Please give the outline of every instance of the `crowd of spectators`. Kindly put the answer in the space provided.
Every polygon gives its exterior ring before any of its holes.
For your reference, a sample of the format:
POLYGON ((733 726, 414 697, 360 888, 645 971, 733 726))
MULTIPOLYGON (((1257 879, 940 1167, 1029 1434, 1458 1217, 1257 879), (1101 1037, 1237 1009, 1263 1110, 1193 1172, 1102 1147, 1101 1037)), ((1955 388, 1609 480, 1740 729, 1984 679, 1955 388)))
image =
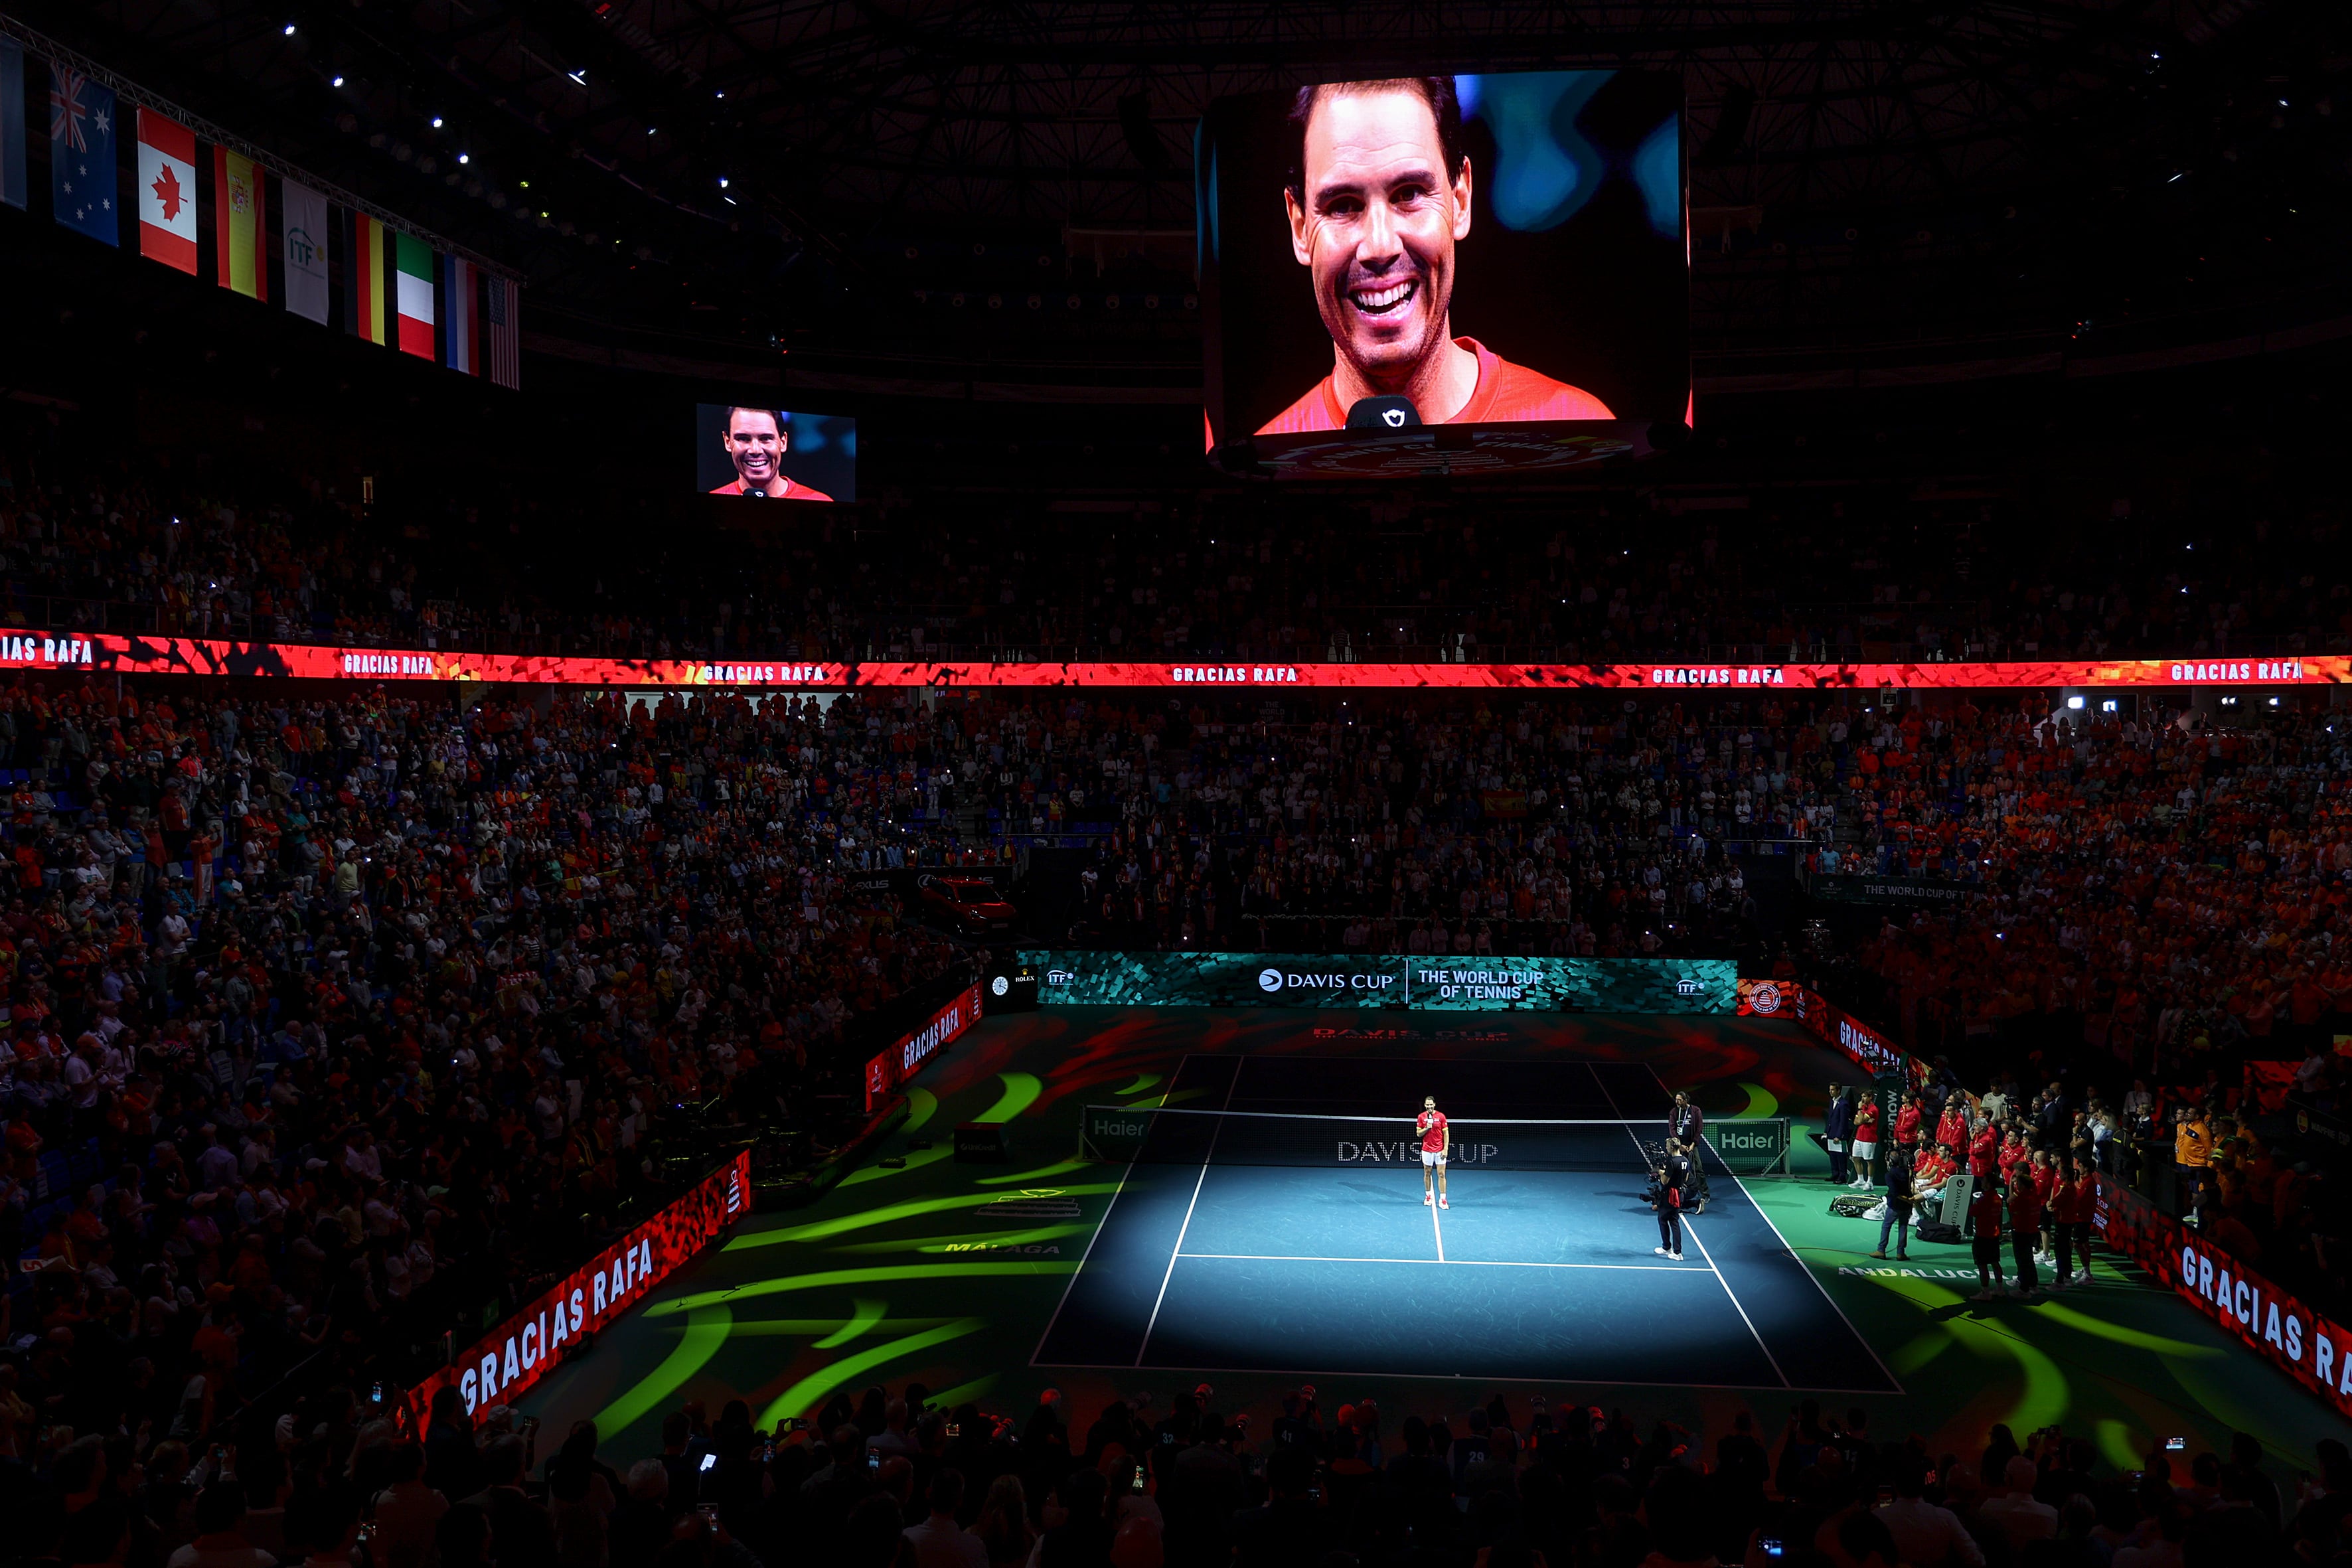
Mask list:
POLYGON ((1884 714, 1854 753, 1843 797, 1866 838, 1855 855, 1823 854, 1815 868, 1947 883, 1948 907, 1888 922, 1864 956, 1894 986, 1893 1006, 1916 1039, 1931 1051, 2018 1014, 2063 1016, 2079 1025, 2083 1041, 2168 1077, 2234 1077, 2240 1047, 2292 1056, 2345 1028, 2352 997, 2352 954, 2341 943, 2352 883, 2352 730, 2327 709, 2221 709, 2221 722, 2176 710, 2147 718, 2050 710, 2047 701, 1959 699, 1941 708, 1884 714))
MULTIPOLYGON (((488 1500, 438 1552, 504 1565, 524 1436, 497 1431, 453 1474, 318 1388, 410 1360, 580 1257, 690 1175, 709 1127, 793 1121, 851 1088, 860 1022, 970 962, 911 915, 894 872, 1028 866, 1029 937, 1128 947, 1578 955, 1732 954, 1800 967, 1921 1056, 1962 1062, 1982 1123, 1905 1143, 1909 1167, 1986 1164, 2042 1226, 2074 1163, 2174 1179, 2173 1196, 2216 1243, 2322 1302, 2352 1300, 2352 1247, 2333 1236, 2327 1181, 2277 1129, 2284 1094, 2326 1115, 2345 1110, 2352 805, 2345 731, 2314 706, 2057 711, 2035 697, 1378 695, 900 692, 831 697, 299 689, 31 676, 0 689, 8 873, 0 905, 6 1055, 0 1058, 0 1256, 23 1260, 0 1306, 0 1446, 79 1515, 118 1495, 132 1507, 128 1563, 195 1537, 203 1568, 251 1568, 229 1536, 333 1561, 377 1495, 488 1500), (1750 881, 1759 846, 1789 852, 1826 924, 1800 943, 1750 881), (2054 1082, 2028 1104, 2000 1074, 2017 1061, 2054 1082)), ((2104 578, 2000 570, 2020 518, 1979 508, 1922 547, 1916 503, 1891 495, 1790 502, 1771 531, 1657 525, 1631 496, 1604 497, 1570 531, 1535 507, 1328 503, 1293 527, 1259 500, 1209 497, 1115 521, 1048 512, 1009 551, 982 543, 980 522, 879 506, 746 541, 723 567, 646 574, 492 560, 465 512, 385 520, 317 481, 234 496, 210 468, 117 473, 34 442, 0 455, 0 612, 20 623, 515 651, 915 658, 963 649, 1105 657, 1694 658, 1732 644, 1769 658, 2316 651, 2344 645, 2352 590, 2313 569, 2333 525, 2306 519, 2189 565, 2140 549, 2104 578), (1379 560, 1341 542, 1367 528, 1398 536, 1379 560)), ((1170 1561, 1193 1538, 1253 1551, 1231 1490, 1183 1525, 1184 1464, 1272 1490, 1260 1531, 1312 1507, 1318 1544, 1378 1556, 1425 1528, 1485 1553, 1606 1562, 1642 1528, 1650 1470, 1679 1488, 1686 1458, 1611 1422, 1591 1434, 1481 1415, 1516 1468, 1502 1489, 1435 1490, 1423 1471, 1474 1468, 1466 1438, 1404 1423, 1389 1455, 1363 1405, 1298 1459, 1301 1427, 1253 1465, 1245 1433, 1181 1406, 1152 1435, 1097 1424, 1072 1479, 1003 1458, 988 1423, 903 1421, 878 1472, 833 1452, 873 1411, 751 1457, 747 1419, 688 1433, 719 1457, 719 1517, 664 1545, 697 1476, 614 1476, 574 1436, 544 1475, 557 1537, 603 1488, 612 1561, 778 1559, 819 1495, 844 1561, 884 1561, 923 1499, 1010 1540, 1050 1521, 1077 1562, 1165 1500, 1170 1561), (1139 1495, 1109 1452, 1154 1456, 1139 1495), (1575 1480, 1610 1443, 1635 1458, 1575 1480)), ((2038 1440, 1995 1469, 1873 1451, 1899 1510, 1941 1494, 1992 1560, 2012 1463, 2032 1461, 2058 1539, 2009 1546, 2021 1562, 2166 1564, 2227 1486, 2062 1488, 2070 1450, 2038 1440)), ((1726 1560, 1765 1516, 1722 1512, 1724 1458, 1650 1546, 1708 1516, 1726 1560)), ((1844 1459, 1808 1460, 1772 1484, 1792 1509, 1838 1495, 1844 1459)), ((1867 1561, 1836 1505, 1801 1536, 1832 1561, 1867 1561)))
POLYGON ((2260 1444, 2240 1433, 2223 1453, 2150 1452, 2138 1468, 2116 1471, 2086 1437, 2052 1427, 2023 1439, 1997 1425, 1981 1450, 1944 1452, 1916 1436, 1881 1440, 1859 1408, 1840 1418, 1807 1398, 1776 1431, 1745 1409, 1713 1435, 1629 1413, 1496 1394, 1464 1413, 1399 1417, 1369 1395, 1326 1414, 1311 1386, 1290 1391, 1265 1426, 1218 1406, 1213 1387, 1112 1401, 1081 1430, 1052 1390, 1022 1418, 932 1407, 916 1384, 835 1398, 813 1426, 762 1432, 739 1400, 712 1418, 691 1404, 662 1421, 660 1450, 620 1466, 602 1457, 593 1426, 578 1423, 551 1451, 500 1406, 475 1424, 454 1401, 436 1414, 422 1439, 378 1408, 337 1393, 205 1451, 89 1434, 44 1457, 45 1477, 2 1459, 16 1561, 127 1568, 748 1568, 801 1563, 844 1568, 1353 1568, 1364 1564, 1545 1568, 2309 1568, 2351 1556, 2352 1454, 2331 1438, 2288 1491, 2273 1475, 2260 1444))
MULTIPOLYGON (((424 1325, 585 1244, 649 1183, 664 1110, 730 1095, 787 1111, 847 1088, 846 1026, 968 960, 915 921, 888 873, 983 866, 1006 876, 1024 837, 1078 849, 1028 879, 1034 939, 1134 947, 1622 956, 1711 952, 1770 959, 1747 847, 1789 849, 1824 895, 1859 871, 1940 895, 1932 909, 1885 915, 1829 985, 1862 968, 1905 1045, 1982 1069, 1986 1036, 2092 1061, 2081 1082, 2143 1075, 2164 1097, 2119 1129, 2146 1148, 2179 1103, 2231 1113, 2240 1055, 2323 1044, 2346 1010, 2343 750, 2326 718, 2284 710, 2212 725, 2076 714, 1958 695, 1919 707, 1772 696, 1633 704, 1591 693, 1487 700, 894 692, 832 699, 421 692, 200 694, 184 686, 29 679, 0 691, 14 875, 0 915, 11 991, 0 1240, 59 1266, 14 1312, 136 1311, 165 1385, 180 1383, 206 1294, 247 1274, 271 1287, 268 1369, 331 1336, 363 1345, 388 1317, 424 1325), (441 1197, 481 1181, 504 1201, 460 1218, 441 1197)), ((2345 1261, 2252 1125, 2220 1143, 2211 1193, 2255 1239, 2285 1236, 2305 1278, 2335 1280, 2345 1261)), ((2299 1088, 2332 1106, 2341 1062, 2313 1050, 2299 1088)))
POLYGON ((27 1338, 40 1426, 141 1429, 191 1443, 321 1356, 404 1384, 453 1327, 462 1334, 577 1261, 716 1161, 709 1143, 735 1126, 824 1128, 822 1096, 852 1092, 858 1018, 967 963, 960 950, 852 892, 832 824, 789 805, 821 749, 851 759, 869 742, 864 727, 796 704, 629 708, 620 699, 490 697, 460 711, 445 694, 224 695, 173 686, 37 683, 0 689, 0 762, 9 773, 8 884, 0 892, 0 967, 7 1008, 0 1068, 0 1250, 13 1261, 0 1340, 27 1338))
POLYGON ((489 475, 442 489, 275 468, 256 453, 233 465, 142 451, 133 462, 66 420, 0 431, 0 616, 19 624, 374 647, 716 658, 945 658, 1771 662, 2317 654, 2352 649, 2352 582, 2336 569, 2341 526, 2284 480, 2232 499, 2257 520, 2223 539, 2192 523, 2101 519, 2099 547, 2070 546, 2084 501, 2072 483, 2026 479, 1948 500, 1914 477, 1793 486, 1710 481, 1690 497, 1630 484, 1567 496, 1493 494, 1390 501, 1202 489, 1112 502, 904 498, 811 512, 801 527, 719 531, 717 516, 698 514, 694 546, 632 504, 610 551, 580 547, 604 512, 489 475))

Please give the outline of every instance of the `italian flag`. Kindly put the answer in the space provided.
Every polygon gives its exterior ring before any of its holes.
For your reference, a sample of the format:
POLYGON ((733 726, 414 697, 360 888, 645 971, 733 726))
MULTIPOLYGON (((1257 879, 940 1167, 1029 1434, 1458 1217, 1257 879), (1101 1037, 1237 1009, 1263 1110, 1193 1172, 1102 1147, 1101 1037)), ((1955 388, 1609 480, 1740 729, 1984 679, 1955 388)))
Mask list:
POLYGON ((436 359, 436 318, 435 254, 427 243, 404 233, 396 236, 396 272, 397 347, 404 353, 429 360, 436 359))

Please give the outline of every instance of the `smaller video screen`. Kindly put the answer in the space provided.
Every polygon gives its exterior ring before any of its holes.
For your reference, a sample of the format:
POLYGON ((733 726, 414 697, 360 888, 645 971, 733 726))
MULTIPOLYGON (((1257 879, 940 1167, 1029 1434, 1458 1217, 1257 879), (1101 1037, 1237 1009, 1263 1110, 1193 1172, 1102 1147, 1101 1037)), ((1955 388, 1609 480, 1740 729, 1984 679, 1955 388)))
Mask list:
POLYGON ((702 492, 719 497, 816 502, 856 501, 857 424, 855 417, 757 406, 699 404, 697 425, 698 483, 702 492))

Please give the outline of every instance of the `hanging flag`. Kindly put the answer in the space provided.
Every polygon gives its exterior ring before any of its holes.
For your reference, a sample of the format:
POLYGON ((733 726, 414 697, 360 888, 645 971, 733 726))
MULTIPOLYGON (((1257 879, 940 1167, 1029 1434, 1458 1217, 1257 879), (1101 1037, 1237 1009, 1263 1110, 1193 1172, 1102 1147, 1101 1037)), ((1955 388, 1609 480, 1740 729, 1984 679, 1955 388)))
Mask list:
POLYGON ((10 39, 0 39, 0 202, 23 211, 28 205, 26 137, 27 132, 24 89, 24 57, 21 46, 10 39))
MULTIPOLYGON (((328 321, 331 292, 328 205, 323 195, 291 181, 281 181, 281 189, 286 306, 289 310, 324 326, 328 321)), ((257 222, 256 232, 260 234, 265 226, 257 222)))
POLYGON ((189 129, 143 106, 137 110, 138 196, 141 254, 192 275, 197 272, 195 153, 194 138, 189 129))
POLYGON ((349 332, 380 345, 388 342, 385 290, 385 229, 367 214, 346 213, 342 249, 345 255, 344 322, 349 332))
POLYGON ((404 233, 396 237, 396 297, 398 346, 401 352, 430 360, 436 357, 435 251, 424 241, 404 233))
POLYGON ((485 277, 482 342, 488 377, 498 385, 519 391, 519 284, 513 279, 494 275, 485 277))
POLYGON ((475 300, 477 271, 470 262, 453 255, 446 259, 444 271, 444 293, 445 363, 448 368, 475 375, 480 374, 479 315, 475 300))
POLYGON ((53 214, 58 224, 107 245, 119 245, 116 203, 117 161, 115 125, 116 94, 79 72, 53 62, 50 66, 53 214))
POLYGON ((268 300, 266 195, 263 172, 247 157, 216 144, 215 151, 216 238, 216 267, 219 285, 262 302, 268 300))

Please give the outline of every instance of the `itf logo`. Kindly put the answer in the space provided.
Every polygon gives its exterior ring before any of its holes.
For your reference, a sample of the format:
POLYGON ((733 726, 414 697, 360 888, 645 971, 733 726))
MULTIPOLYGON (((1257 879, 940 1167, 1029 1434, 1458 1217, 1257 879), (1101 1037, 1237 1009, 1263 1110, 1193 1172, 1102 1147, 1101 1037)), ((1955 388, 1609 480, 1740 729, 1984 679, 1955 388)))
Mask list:
POLYGON ((1282 990, 1284 985, 1284 975, 1280 970, 1270 967, 1261 971, 1257 978, 1258 983, 1262 990, 1268 993, 1276 993, 1282 990))

